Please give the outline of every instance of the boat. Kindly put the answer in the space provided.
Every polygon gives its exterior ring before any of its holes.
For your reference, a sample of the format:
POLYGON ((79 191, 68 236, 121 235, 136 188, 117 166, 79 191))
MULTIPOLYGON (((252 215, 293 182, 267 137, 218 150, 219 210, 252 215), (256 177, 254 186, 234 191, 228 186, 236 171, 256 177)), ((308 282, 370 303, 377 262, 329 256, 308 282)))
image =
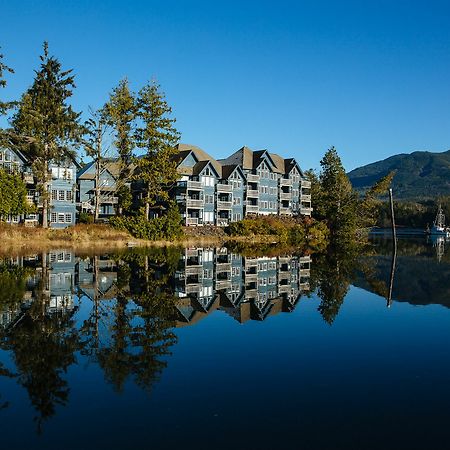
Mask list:
POLYGON ((441 205, 439 205, 438 212, 436 216, 435 220, 431 229, 427 230, 428 234, 432 236, 437 236, 450 237, 450 230, 449 228, 445 226, 445 216, 442 209, 441 205))

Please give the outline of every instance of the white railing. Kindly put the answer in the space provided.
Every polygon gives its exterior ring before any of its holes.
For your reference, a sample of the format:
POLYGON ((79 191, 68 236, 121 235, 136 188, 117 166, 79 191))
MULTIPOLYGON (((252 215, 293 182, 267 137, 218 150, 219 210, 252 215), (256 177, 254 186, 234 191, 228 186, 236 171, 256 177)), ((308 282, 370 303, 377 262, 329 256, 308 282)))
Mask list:
POLYGON ((249 213, 258 213, 259 211, 259 207, 256 205, 247 205, 246 208, 246 212, 249 213))
POLYGON ((300 208, 300 212, 302 215, 306 215, 310 216, 312 212, 312 208, 308 208, 302 207, 300 208))
POLYGON ((187 226, 198 225, 199 223, 199 218, 186 217, 186 224, 187 226))
POLYGON ((293 213, 291 208, 286 208, 280 207, 280 214, 288 215, 292 215, 293 213))
POLYGON ((260 180, 260 179, 259 175, 249 174, 247 174, 247 181, 250 182, 259 182, 260 180))
POLYGON ((230 201, 219 201, 218 199, 217 204, 217 209, 232 209, 232 202, 230 201))
POLYGON ((186 203, 187 207, 196 208, 202 208, 204 205, 204 200, 197 199, 193 199, 187 198, 186 203))
POLYGON ((301 197, 301 201, 309 201, 310 203, 311 199, 311 195, 302 194, 301 197))
POLYGON ((247 197, 259 197, 259 192, 258 190, 248 189, 247 190, 247 197))
POLYGON ((202 182, 189 180, 188 182, 187 180, 187 188, 189 189, 202 190, 203 188, 202 182))
POLYGON ((34 184, 34 176, 32 174, 24 173, 23 175, 23 179, 26 184, 34 184))
POLYGON ((291 193, 287 193, 281 192, 280 195, 280 199, 283 200, 291 200, 292 196, 292 194, 291 193))
POLYGON ((303 180, 302 178, 301 183, 301 187, 304 188, 311 188, 311 182, 306 180, 303 180))
POLYGON ((118 204, 118 199, 117 197, 109 196, 100 196, 99 198, 101 203, 118 204))
POLYGON ((280 178, 280 186, 291 186, 292 184, 292 180, 290 179, 280 178))
POLYGON ((216 186, 218 192, 232 192, 232 185, 218 183, 216 186))

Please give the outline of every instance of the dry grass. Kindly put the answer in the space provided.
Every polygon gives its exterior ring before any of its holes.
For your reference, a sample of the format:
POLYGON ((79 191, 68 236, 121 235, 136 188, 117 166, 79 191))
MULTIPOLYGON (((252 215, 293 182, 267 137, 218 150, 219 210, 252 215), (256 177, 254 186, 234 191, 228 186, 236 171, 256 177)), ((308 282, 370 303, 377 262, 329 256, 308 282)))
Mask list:
POLYGON ((5 255, 12 253, 16 254, 20 253, 42 251, 61 248, 74 249, 81 251, 124 248, 131 245, 136 246, 156 246, 160 247, 172 245, 193 246, 204 246, 221 245, 229 239, 220 232, 218 236, 187 235, 176 241, 149 241, 136 239, 125 231, 118 230, 106 225, 97 224, 93 225, 80 224, 64 229, 48 229, 0 224, 0 254, 5 255))

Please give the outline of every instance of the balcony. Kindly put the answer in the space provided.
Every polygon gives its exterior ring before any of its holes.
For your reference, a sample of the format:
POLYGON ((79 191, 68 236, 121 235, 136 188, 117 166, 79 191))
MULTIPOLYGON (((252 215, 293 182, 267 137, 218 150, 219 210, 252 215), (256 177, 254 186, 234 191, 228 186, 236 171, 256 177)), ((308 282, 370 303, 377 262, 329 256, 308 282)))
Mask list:
POLYGON ((247 189, 247 197, 258 198, 259 196, 259 191, 257 190, 251 189, 247 189))
POLYGON ((257 282, 257 277, 258 277, 257 273, 245 273, 245 281, 248 282, 257 282))
POLYGON ((312 212, 312 208, 301 207, 300 209, 300 213, 303 215, 305 215, 310 216, 312 212))
POLYGON ((187 187, 188 189, 197 190, 202 190, 203 188, 203 186, 201 182, 199 181, 194 181, 190 180, 188 181, 187 182, 187 187))
POLYGON ((203 208, 204 206, 204 200, 200 199, 195 199, 187 198, 186 201, 186 206, 189 208, 203 208))
POLYGON ((246 213, 250 213, 251 214, 253 213, 257 214, 259 212, 259 208, 258 205, 247 205, 246 208, 246 213))
POLYGON ((285 215, 292 215, 293 213, 291 208, 280 207, 279 212, 280 214, 285 215))
POLYGON ((186 276, 197 275, 202 275, 203 273, 203 268, 201 265, 198 265, 194 266, 186 266, 185 270, 185 274, 186 276))
POLYGON ((199 222, 199 218, 197 217, 187 217, 186 220, 186 225, 189 226, 195 226, 200 224, 199 222))
POLYGON ((280 186, 292 186, 292 180, 290 179, 280 178, 280 186))
POLYGON ((311 182, 303 179, 301 181, 301 187, 304 188, 311 188, 311 182))
POLYGON ((256 183, 260 181, 260 179, 259 175, 249 174, 247 174, 247 182, 251 182, 256 183))
POLYGON ((311 200, 311 195, 307 195, 303 194, 301 196, 301 201, 310 202, 311 200))
POLYGON ((118 199, 117 197, 109 196, 101 196, 99 197, 100 203, 113 204, 118 204, 118 199))
POLYGON ((219 184, 216 185, 217 189, 217 192, 221 192, 230 193, 232 192, 232 185, 224 184, 219 183, 219 184))
POLYGON ((227 272, 231 272, 231 263, 216 263, 216 273, 227 272))
POLYGON ((280 195, 280 200, 291 200, 292 198, 292 193, 287 193, 281 192, 280 195))
POLYGON ((232 209, 232 202, 230 201, 222 201, 218 200, 217 203, 217 209, 232 209))
POLYGON ((225 218, 219 218, 221 217, 217 218, 217 226, 224 227, 225 227, 229 225, 229 219, 225 218))
POLYGON ((34 184, 34 176, 31 174, 27 173, 23 173, 23 180, 25 184, 34 184))
POLYGON ((310 269, 300 269, 300 271, 299 272, 301 277, 310 277, 310 269))
POLYGON ((229 280, 216 280, 216 284, 215 286, 216 290, 218 290, 229 289, 231 286, 231 281, 229 280))
POLYGON ((200 293, 200 292, 202 288, 202 284, 198 283, 193 283, 191 284, 187 284, 186 287, 186 292, 187 294, 196 293, 200 293))

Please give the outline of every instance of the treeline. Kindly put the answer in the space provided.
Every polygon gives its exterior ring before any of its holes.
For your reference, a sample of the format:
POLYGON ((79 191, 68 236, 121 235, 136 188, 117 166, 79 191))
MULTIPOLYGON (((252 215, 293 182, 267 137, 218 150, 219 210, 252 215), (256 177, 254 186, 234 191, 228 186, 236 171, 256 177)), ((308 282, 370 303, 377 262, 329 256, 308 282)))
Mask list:
MULTIPOLYGON (((95 163, 96 186, 99 190, 98 180, 103 169, 105 160, 110 154, 111 143, 120 168, 117 182, 119 203, 118 216, 131 215, 149 218, 150 207, 157 201, 168 201, 167 187, 176 182, 178 175, 173 157, 180 135, 174 126, 175 120, 171 115, 172 111, 158 85, 155 81, 149 81, 137 93, 132 91, 126 77, 110 92, 108 99, 102 107, 96 110, 89 110, 89 120, 82 121, 81 112, 75 111, 69 103, 75 89, 75 79, 72 69, 65 70, 57 58, 49 54, 48 45, 45 41, 39 65, 31 85, 17 101, 0 101, 0 120, 7 118, 10 127, 4 129, 0 128, 0 145, 23 153, 31 162, 36 181, 36 186, 42 205, 43 226, 47 228, 50 203, 49 187, 51 180, 50 163, 63 163, 69 158, 76 159, 78 150, 82 149, 95 163), (139 204, 132 202, 130 188, 132 182, 139 182, 142 194, 139 204)), ((4 56, 0 54, 0 89, 6 86, 5 74, 15 72, 2 61, 4 56)), ((100 195, 96 191, 94 220, 98 220, 100 195)), ((25 201, 18 210, 9 210, 10 214, 26 212, 27 205, 25 201)), ((8 205, 10 199, 3 195, 0 202, 8 205)), ((169 203, 166 208, 174 206, 169 203)))

